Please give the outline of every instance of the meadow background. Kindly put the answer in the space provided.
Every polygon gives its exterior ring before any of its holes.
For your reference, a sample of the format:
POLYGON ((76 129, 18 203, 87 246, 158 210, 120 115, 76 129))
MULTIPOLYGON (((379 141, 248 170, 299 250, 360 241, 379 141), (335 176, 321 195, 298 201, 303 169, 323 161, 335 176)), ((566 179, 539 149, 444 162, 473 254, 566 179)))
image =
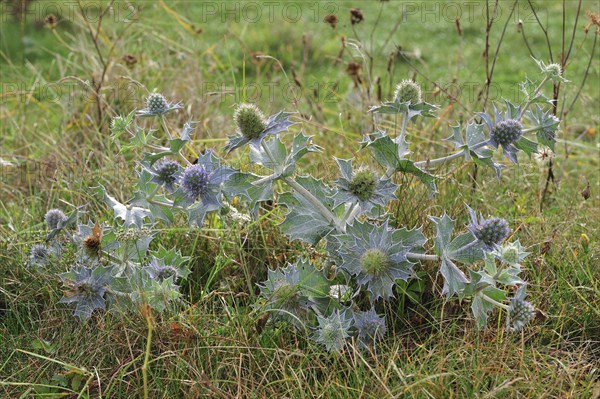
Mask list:
MULTIPOLYGON (((162 228, 152 245, 176 246, 191 259, 192 274, 183 287, 184 302, 156 318, 149 365, 151 397, 346 398, 598 398, 600 394, 600 161, 599 157, 600 87, 597 29, 585 12, 600 13, 598 1, 472 1, 468 2, 390 1, 275 1, 271 2, 211 1, 32 1, 23 14, 15 10, 24 1, 0 2, 0 397, 141 397, 147 329, 145 317, 136 313, 123 317, 100 314, 81 324, 66 305, 57 305, 62 289, 57 274, 25 268, 29 246, 44 237, 43 215, 54 206, 69 212, 83 204, 91 220, 111 220, 112 212, 90 190, 99 184, 123 202, 132 194, 137 153, 122 153, 110 138, 110 119, 143 107, 146 96, 155 89, 173 101, 183 101, 184 108, 167 119, 176 131, 188 120, 198 121, 189 158, 210 147, 223 155, 227 135, 233 133, 233 106, 242 101, 255 102, 270 115, 282 109, 297 112, 298 126, 325 150, 301 160, 301 170, 329 180, 337 178, 333 156, 369 162, 364 153, 357 153, 359 140, 375 127, 367 108, 392 97, 394 86, 403 79, 414 79, 423 86, 426 101, 440 105, 439 117, 408 126, 413 159, 435 158, 453 150, 441 140, 451 135, 450 126, 474 118, 474 112, 520 98, 519 83, 527 77, 538 80, 539 70, 530 55, 549 63, 570 50, 565 76, 572 83, 560 86, 557 109, 562 121, 550 180, 548 163, 525 159, 506 170, 500 184, 489 170, 475 170, 472 164, 448 164, 435 199, 413 177, 397 176, 399 201, 390 208, 397 225, 422 227, 429 238, 434 228, 425 215, 447 212, 461 224, 468 222, 464 202, 484 213, 506 218, 523 245, 532 253, 523 264, 531 300, 539 310, 535 321, 520 334, 506 334, 502 319, 495 317, 486 331, 476 331, 466 303, 443 302, 436 265, 422 264, 422 284, 429 288, 400 296, 385 310, 394 320, 383 346, 375 355, 353 351, 341 356, 332 355, 284 325, 262 325, 251 310, 257 283, 264 279, 267 268, 278 268, 307 250, 300 243, 288 241, 276 228, 284 212, 277 209, 243 228, 190 230, 184 224, 162 228), (486 102, 486 16, 496 7, 498 12, 489 30, 488 69, 496 59, 486 102), (352 8, 360 9, 364 20, 351 24, 352 8)), ((236 166, 248 168, 240 151, 227 157, 236 166)), ((54 272, 64 271, 70 265, 61 263, 54 272)))

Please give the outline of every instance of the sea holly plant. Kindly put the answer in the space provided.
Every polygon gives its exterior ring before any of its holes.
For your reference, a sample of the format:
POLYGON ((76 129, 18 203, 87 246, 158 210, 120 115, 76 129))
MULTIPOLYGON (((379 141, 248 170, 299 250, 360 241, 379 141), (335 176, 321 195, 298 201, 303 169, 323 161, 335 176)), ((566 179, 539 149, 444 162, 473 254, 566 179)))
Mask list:
POLYGON ((559 122, 545 107, 551 106, 541 94, 545 82, 562 78, 562 70, 540 63, 542 78, 538 85, 528 80, 521 86, 527 95, 523 104, 505 103, 501 110, 494 104, 492 115, 480 111, 464 124, 453 126, 448 141, 457 152, 435 159, 413 160, 407 138, 409 122, 421 117, 433 118, 438 107, 424 102, 419 85, 411 81, 402 81, 396 89, 393 100, 370 108, 376 123, 391 114, 401 117, 401 128, 390 133, 378 128, 362 140, 358 149, 371 154, 375 162, 357 165, 351 160, 335 159, 340 173, 334 182, 300 174, 297 161, 321 150, 301 129, 290 138, 283 137, 296 124, 293 113, 281 111, 267 117, 256 104, 239 104, 233 116, 236 129, 222 152, 248 161, 255 167, 252 172, 232 168, 216 148, 195 152, 193 141, 195 122, 184 123, 179 134, 172 134, 165 116, 182 105, 170 103, 161 95, 153 92, 136 116, 158 119, 159 129, 145 130, 136 124, 133 113, 113 119, 112 136, 123 151, 142 153, 135 169, 139 179, 130 198, 116 198, 100 185, 94 189, 96 196, 114 211, 114 223, 101 223, 85 216, 83 209, 77 209, 68 216, 59 210, 50 210, 44 218, 49 232, 44 243, 36 243, 29 252, 28 267, 59 271, 62 255, 70 244, 77 260, 68 270, 57 274, 65 289, 61 302, 75 306, 74 315, 83 320, 103 311, 130 311, 145 303, 158 312, 169 310, 184 298, 178 287, 189 276, 188 259, 176 248, 150 250, 161 228, 186 218, 191 228, 202 229, 209 222, 228 229, 232 223, 247 223, 251 215, 259 218, 262 201, 272 201, 286 209, 278 228, 292 240, 302 241, 309 252, 266 272, 266 281, 254 281, 261 293, 251 309, 257 317, 267 313, 274 323, 289 323, 329 351, 339 352, 356 343, 359 348, 374 349, 392 329, 382 311, 406 285, 425 275, 421 263, 436 264, 443 282, 442 295, 469 303, 476 328, 485 328, 493 310, 504 311, 508 330, 522 330, 535 316, 535 307, 525 300, 525 282, 521 276, 521 264, 528 254, 517 239, 512 241, 510 223, 500 216, 486 215, 465 205, 470 220, 462 227, 446 213, 428 216, 436 235, 426 238, 422 226, 399 226, 388 212, 388 204, 403 200, 397 197, 394 177, 399 173, 413 174, 435 194, 438 181, 435 171, 443 163, 461 159, 494 169, 499 181, 506 164, 517 163, 520 151, 529 156, 538 152, 538 144, 553 147, 559 122), (510 163, 495 156, 499 148, 510 163))

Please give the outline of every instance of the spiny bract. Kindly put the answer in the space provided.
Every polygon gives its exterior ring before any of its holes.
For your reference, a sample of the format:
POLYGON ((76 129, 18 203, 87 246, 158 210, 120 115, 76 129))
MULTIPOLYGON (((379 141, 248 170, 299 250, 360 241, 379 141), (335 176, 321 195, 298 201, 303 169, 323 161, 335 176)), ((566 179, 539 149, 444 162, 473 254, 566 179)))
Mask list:
POLYGON ((385 334, 387 330, 385 321, 385 317, 377 314, 374 307, 373 307, 367 311, 357 311, 353 313, 354 327, 357 329, 359 341, 362 345, 369 345, 382 338, 385 334))
POLYGON ((179 276, 177 269, 170 265, 165 265, 164 260, 160 260, 153 257, 148 266, 143 269, 155 280, 161 283, 165 280, 171 277, 173 282, 175 282, 179 276))
POLYGON ((346 339, 350 337, 349 332, 350 326, 351 328, 352 319, 348 318, 345 312, 341 312, 337 309, 327 317, 323 317, 317 314, 318 325, 319 325, 313 337, 315 341, 324 345, 329 352, 340 352, 346 344, 346 339))

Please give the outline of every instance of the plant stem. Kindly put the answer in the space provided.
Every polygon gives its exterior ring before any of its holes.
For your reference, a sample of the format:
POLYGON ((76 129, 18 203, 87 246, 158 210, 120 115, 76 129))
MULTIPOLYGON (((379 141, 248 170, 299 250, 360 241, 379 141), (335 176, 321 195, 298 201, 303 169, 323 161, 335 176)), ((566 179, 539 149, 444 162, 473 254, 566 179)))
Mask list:
POLYGON ((401 145, 405 142, 406 130, 408 122, 408 112, 404 112, 406 113, 403 113, 403 118, 400 135, 399 136, 399 144, 401 145))
MULTIPOLYGON (((341 226, 340 226, 332 212, 328 209, 311 193, 301 185, 292 178, 288 177, 282 179, 290 186, 294 189, 316 208, 326 220, 333 224, 336 230, 343 233, 345 229, 341 226)), ((275 160, 266 144, 262 140, 261 145, 262 147, 273 164, 276 165, 275 160)))
MULTIPOLYGON (((403 118, 400 135, 394 139, 401 147, 405 143, 406 131, 407 126, 409 118, 408 117, 408 112, 403 112, 403 118)), ((396 171, 396 169, 390 167, 386 171, 384 178, 389 179, 393 176, 396 171)), ((402 157, 400 154, 396 154, 399 161, 402 157)), ((394 131, 396 126, 396 121, 394 124, 394 131)), ((397 114, 396 117, 397 119, 397 114)))
POLYGON ((165 202, 159 201, 152 199, 147 199, 147 202, 154 205, 171 207, 172 208, 178 208, 180 207, 175 207, 173 203, 171 202, 165 202))
POLYGON ((337 222, 335 217, 330 210, 329 210, 311 193, 301 185, 291 178, 284 178, 283 180, 294 189, 316 208, 329 222, 333 224, 335 228, 338 232, 343 233, 345 229, 337 222))
POLYGON ((167 136, 169 140, 172 140, 172 135, 171 135, 165 120, 164 115, 160 115, 159 117, 163 130, 167 136))
POLYGON ((542 80, 538 86, 537 86, 529 100, 523 107, 523 108, 520 113, 518 119, 520 120, 535 97, 549 78, 547 74, 542 80))
POLYGON ((253 182, 250 184, 256 185, 260 185, 264 183, 268 182, 277 178, 278 177, 273 174, 267 176, 265 176, 260 179, 253 182))
POLYGON ((349 219, 350 220, 357 215, 356 214, 360 211, 360 205, 357 203, 356 203, 349 208, 347 213, 344 216, 342 220, 343 220, 344 225, 348 223, 349 219))
MULTIPOLYGON (((146 347, 145 353, 144 362, 142 366, 143 386, 144 390, 144 399, 148 399, 148 378, 147 371, 150 358, 150 354, 152 337, 153 329, 152 322, 150 314, 144 314, 147 322, 148 329, 146 347)), ((148 306, 147 312, 150 312, 150 307, 148 306)))
MULTIPOLYGON (((464 149, 459 152, 455 153, 448 156, 430 160, 415 162, 414 166, 421 168, 422 167, 428 167, 428 166, 446 162, 460 157, 464 155, 464 149)), ((469 148, 469 150, 474 150, 482 147, 488 144, 486 140, 482 142, 477 144, 469 148)))
POLYGON ((452 252, 454 253, 454 254, 462 252, 478 244, 480 242, 476 240, 475 240, 452 252))
MULTIPOLYGON (((173 138, 169 130, 165 120, 164 115, 160 115, 160 119, 163 130, 167 136, 169 140, 173 140, 173 138)), ((178 150, 178 154, 188 166, 192 165, 192 164, 182 153, 182 149, 178 150)), ((166 148, 167 151, 170 151, 170 148, 166 148)))
POLYGON ((440 261, 440 257, 437 255, 428 254, 410 253, 410 252, 406 254, 407 258, 415 260, 440 261))
POLYGON ((510 306, 508 305, 503 304, 497 301, 482 293, 481 297, 486 301, 494 305, 507 311, 507 313, 510 309, 510 306))
POLYGON ((545 128, 550 127, 552 126, 550 125, 546 125, 548 126, 540 126, 533 128, 524 129, 522 130, 522 134, 531 133, 529 132, 534 132, 545 129, 545 128))

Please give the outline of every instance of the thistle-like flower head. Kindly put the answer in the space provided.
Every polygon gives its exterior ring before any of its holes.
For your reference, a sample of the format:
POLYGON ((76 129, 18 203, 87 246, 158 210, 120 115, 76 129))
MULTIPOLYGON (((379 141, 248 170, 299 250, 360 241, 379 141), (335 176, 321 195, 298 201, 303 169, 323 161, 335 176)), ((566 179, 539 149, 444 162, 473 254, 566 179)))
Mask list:
POLYGON ((241 103, 237 108, 234 114, 235 125, 239 133, 249 140, 257 139, 266 128, 266 119, 263 113, 256 105, 247 103, 241 103))
POLYGON ((167 190, 171 192, 175 190, 175 185, 181 177, 182 169, 178 162, 172 160, 166 159, 162 159, 158 161, 153 167, 149 169, 153 176, 152 181, 160 185, 163 185, 167 190))
POLYGON ((345 203, 357 203, 360 207, 360 213, 369 211, 376 206, 385 206, 389 200, 397 199, 394 193, 397 187, 390 179, 380 179, 372 170, 364 168, 354 172, 352 166, 352 160, 346 160, 336 159, 342 175, 337 182, 339 189, 334 198, 335 202, 335 206, 345 203))
POLYGON ((200 200, 206 211, 218 210, 221 206, 221 186, 235 171, 232 169, 222 166, 219 161, 210 150, 204 154, 200 156, 196 164, 188 166, 183 172, 180 179, 181 189, 186 195, 190 203, 200 200))
POLYGON ((360 201, 366 201, 372 198, 376 188, 378 179, 373 171, 365 169, 358 171, 353 177, 351 181, 349 182, 348 187, 351 193, 355 195, 360 201))
POLYGON ((81 267, 59 275, 66 289, 59 303, 76 303, 76 307, 73 314, 83 320, 88 319, 95 309, 105 309, 105 300, 104 296, 108 286, 113 278, 111 267, 98 266, 94 268, 88 268, 82 265, 81 267))
POLYGON ((471 218, 471 222, 468 227, 468 228, 474 236, 481 244, 484 250, 490 252, 494 250, 499 245, 504 241, 510 232, 510 228, 508 227, 508 223, 505 219, 494 217, 486 219, 482 216, 478 219, 475 211, 471 208, 467 206, 471 218))
POLYGON ((416 83, 410 80, 402 80, 397 86, 394 93, 394 102, 404 103, 417 104, 422 103, 422 92, 420 86, 416 83))
POLYGON ((172 278, 172 281, 175 282, 179 276, 178 270, 174 267, 170 265, 165 265, 164 259, 159 259, 152 257, 151 261, 144 269, 150 276, 153 279, 161 283, 168 278, 172 278))
POLYGON ((381 297, 388 299, 393 296, 393 287, 397 279, 407 280, 414 276, 413 264, 407 260, 406 254, 414 248, 420 246, 426 241, 419 230, 408 231, 404 229, 400 230, 393 230, 388 227, 388 220, 380 226, 376 226, 367 222, 361 223, 357 221, 352 225, 348 225, 346 234, 335 236, 339 245, 338 254, 342 262, 338 268, 356 277, 357 283, 371 293, 372 300, 376 300, 381 297))
POLYGON ((497 145, 494 146, 502 145, 502 147, 506 147, 514 143, 521 137, 523 128, 521 123, 517 120, 509 119, 510 120, 499 121, 492 129, 490 133, 490 140, 497 145))
POLYGON ((537 64, 540 69, 542 74, 546 77, 554 82, 563 82, 565 83, 570 82, 563 77, 563 70, 560 64, 554 63, 549 64, 545 64, 542 60, 539 61, 534 58, 534 60, 537 64))
POLYGON ((337 308, 327 317, 317 315, 318 325, 317 329, 312 337, 316 342, 324 345, 328 352, 341 352, 346 344, 346 340, 350 337, 349 332, 352 323, 352 319, 348 315, 349 311, 341 311, 337 308))
POLYGON ((547 65, 544 72, 548 74, 549 76, 554 77, 558 77, 562 76, 562 69, 560 65, 556 63, 552 63, 552 64, 547 65))
POLYGON ((525 285, 522 285, 517 291, 516 295, 511 300, 508 319, 506 323, 511 322, 513 331, 519 331, 528 323, 534 319, 536 311, 534 306, 530 303, 524 300, 526 295, 525 290, 525 285))
POLYGON ((488 114, 484 112, 476 113, 481 117, 488 128, 490 133, 490 137, 487 144, 496 149, 502 146, 502 150, 505 156, 515 163, 518 163, 516 154, 518 150, 514 145, 521 138, 523 131, 523 127, 521 122, 518 118, 521 111, 521 106, 517 107, 507 102, 507 109, 504 117, 493 104, 495 119, 494 123, 488 114))
POLYGON ((137 111, 137 116, 159 116, 173 110, 182 108, 181 103, 172 103, 168 102, 162 94, 158 93, 151 93, 146 100, 146 106, 144 109, 137 111))
POLYGON ((45 267, 48 263, 51 251, 48 247, 42 244, 34 244, 30 249, 29 260, 27 266, 45 267))
POLYGON ((384 316, 379 316, 373 307, 367 311, 357 311, 353 313, 354 326, 357 330, 360 345, 368 346, 381 339, 386 333, 387 329, 384 316))
POLYGON ((191 198, 196 199, 206 192, 209 184, 209 174, 203 165, 195 164, 197 165, 192 165, 185 169, 181 178, 181 185, 183 189, 188 195, 191 198))
POLYGON ((236 134, 229 137, 229 141, 226 147, 227 153, 248 143, 255 148, 259 148, 263 139, 268 135, 275 135, 283 131, 288 130, 294 123, 289 120, 291 113, 281 112, 266 118, 260 109, 255 104, 242 103, 236 109, 234 116, 234 121, 236 128, 236 134))
POLYGON ((128 116, 121 116, 121 115, 113 117, 110 124, 110 128, 112 135, 113 139, 116 139, 124 133, 129 127, 131 123, 133 118, 133 114, 129 114, 128 116))
POLYGON ((531 253, 526 251, 522 245, 521 245, 519 240, 505 244, 501 246, 497 246, 493 253, 496 258, 506 263, 511 266, 519 266, 522 261, 531 253))
POLYGON ((297 265, 289 263, 287 267, 274 270, 268 270, 268 279, 260 286, 261 294, 267 301, 265 307, 268 310, 272 310, 272 314, 275 319, 288 321, 299 328, 303 326, 303 321, 307 315, 307 310, 312 303, 300 290, 300 274, 297 265))
POLYGON ((367 274, 377 277, 381 276, 381 275, 391 268, 391 260, 389 256, 383 249, 379 248, 370 248, 363 253, 360 259, 362 270, 367 274))
POLYGON ((61 210, 57 209, 50 209, 45 215, 45 221, 47 225, 50 230, 54 230, 58 228, 67 220, 67 216, 61 210))

